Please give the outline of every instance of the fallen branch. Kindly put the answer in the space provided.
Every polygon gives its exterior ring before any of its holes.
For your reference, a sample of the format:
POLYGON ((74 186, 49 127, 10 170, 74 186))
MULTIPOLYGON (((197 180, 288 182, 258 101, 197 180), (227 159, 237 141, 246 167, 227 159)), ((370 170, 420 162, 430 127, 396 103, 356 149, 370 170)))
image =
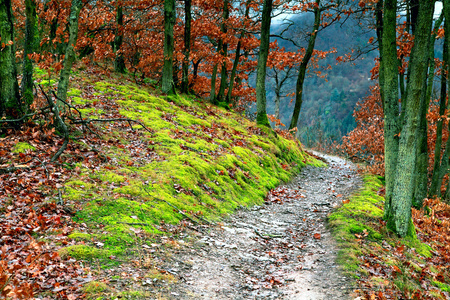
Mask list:
POLYGON ((73 125, 74 124, 81 124, 86 125, 93 122, 110 122, 123 121, 128 122, 129 125, 134 132, 134 129, 131 124, 132 122, 136 123, 141 126, 150 133, 152 134, 154 133, 141 122, 136 120, 135 120, 127 118, 114 118, 110 119, 90 119, 72 120, 73 125))
POLYGON ((18 170, 23 170, 31 168, 31 166, 25 165, 20 165, 16 166, 12 166, 4 168, 0 168, 0 174, 5 174, 17 171, 18 170))

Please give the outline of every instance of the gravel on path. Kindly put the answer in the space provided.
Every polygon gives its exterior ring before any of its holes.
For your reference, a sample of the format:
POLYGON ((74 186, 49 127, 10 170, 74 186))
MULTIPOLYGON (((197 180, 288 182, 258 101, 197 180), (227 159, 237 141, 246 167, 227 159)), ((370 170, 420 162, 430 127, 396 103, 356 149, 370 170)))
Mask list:
POLYGON ((295 179, 271 191, 263 205, 240 210, 215 227, 211 227, 195 237, 194 241, 177 253, 171 265, 181 280, 176 285, 172 286, 170 295, 175 299, 298 299, 313 300, 350 299, 349 295, 352 290, 352 280, 342 276, 336 263, 337 248, 326 222, 327 215, 353 192, 363 184, 355 169, 354 165, 338 157, 315 153, 323 157, 329 165, 325 168, 305 167, 295 179))

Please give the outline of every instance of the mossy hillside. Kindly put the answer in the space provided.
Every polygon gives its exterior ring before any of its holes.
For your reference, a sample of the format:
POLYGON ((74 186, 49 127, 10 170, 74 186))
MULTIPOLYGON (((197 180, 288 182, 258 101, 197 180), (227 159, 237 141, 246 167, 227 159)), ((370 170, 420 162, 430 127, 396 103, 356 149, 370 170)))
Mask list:
MULTIPOLYGON (((125 117, 142 122, 151 132, 133 122, 133 129, 123 126, 103 134, 104 140, 110 142, 101 149, 108 162, 94 169, 83 167, 79 176, 66 184, 64 198, 83 203, 83 209, 76 214, 75 220, 86 223, 91 229, 91 240, 104 242, 103 253, 123 254, 138 243, 149 242, 138 238, 131 227, 140 228, 150 236, 162 233, 160 224, 177 224, 187 216, 198 222, 215 221, 239 208, 262 203, 267 192, 283 181, 287 181, 306 164, 324 165, 303 152, 297 142, 283 138, 227 110, 196 102, 194 98, 183 96, 160 97, 153 95, 151 91, 131 83, 122 85, 107 81, 92 83, 102 99, 109 96, 119 105, 117 112, 125 117), (103 229, 95 230, 99 225, 103 229)), ((95 107, 96 99, 89 96, 93 115, 100 111, 95 107)), ((71 98, 79 97, 80 93, 76 89, 71 98)), ((89 255, 88 259, 96 259, 97 255, 89 255)), ((108 125, 100 124, 99 131, 108 125)), ((86 236, 75 237, 81 240, 86 236)))
POLYGON ((398 238, 392 233, 387 230, 383 219, 384 198, 376 193, 382 186, 381 182, 375 175, 365 175, 364 180, 364 186, 339 208, 329 215, 329 224, 332 229, 335 238, 339 245, 338 260, 345 274, 362 280, 367 279, 375 286, 381 289, 387 284, 385 280, 390 280, 398 290, 408 293, 420 289, 420 282, 414 279, 420 278, 419 274, 423 270, 418 266, 424 264, 427 258, 431 256, 430 249, 427 245, 422 243, 416 238, 402 239, 398 238), (382 268, 386 270, 402 270, 397 275, 394 271, 388 279, 385 275, 382 280, 377 276, 373 275, 365 266, 364 258, 377 257, 377 263, 383 263, 382 268))

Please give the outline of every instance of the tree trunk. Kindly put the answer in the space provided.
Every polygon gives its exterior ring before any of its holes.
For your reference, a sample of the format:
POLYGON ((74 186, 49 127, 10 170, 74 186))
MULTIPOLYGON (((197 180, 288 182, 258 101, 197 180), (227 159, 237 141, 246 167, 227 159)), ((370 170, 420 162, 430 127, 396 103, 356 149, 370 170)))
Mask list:
POLYGON ((385 179, 386 185, 385 202, 384 219, 390 219, 391 209, 391 201, 394 188, 396 166, 398 157, 398 135, 400 131, 399 124, 398 81, 398 66, 396 40, 396 24, 397 0, 385 0, 384 7, 382 42, 381 62, 384 73, 383 77, 384 81, 382 84, 384 92, 383 106, 384 110, 384 143, 385 149, 384 153, 385 157, 385 179))
POLYGON ((6 115, 6 117, 17 117, 20 109, 20 101, 19 88, 17 78, 17 72, 15 60, 14 30, 12 9, 11 4, 11 0, 0 0, 0 35, 1 39, 0 44, 0 118, 6 115), (4 42, 5 47, 1 46, 4 42))
POLYGON ((35 51, 35 46, 36 42, 35 38, 36 28, 36 2, 33 0, 25 0, 26 16, 25 35, 24 48, 23 69, 23 73, 21 87, 22 98, 27 110, 33 102, 34 97, 33 94, 33 67, 32 60, 28 56, 35 51))
MULTIPOLYGON (((216 63, 213 68, 213 71, 211 77, 211 83, 210 102, 213 104, 217 105, 218 103, 217 98, 215 93, 216 83, 217 76, 218 64, 216 63)), ((221 38, 219 41, 217 53, 218 51, 219 53, 221 48, 222 50, 222 44, 223 42, 221 38)))
MULTIPOLYGON (((235 58, 234 60, 229 83, 228 92, 226 97, 226 101, 227 103, 231 103, 232 93, 234 86, 235 76, 236 78, 237 67, 239 63, 240 57, 241 44, 241 40, 239 40, 237 46, 235 53, 235 58)), ((241 38, 243 37, 243 33, 241 33, 241 38)))
MULTIPOLYGON (((443 153, 439 170, 439 174, 435 188, 439 196, 440 193, 441 186, 444 176, 448 173, 450 150, 450 137, 446 144, 444 153, 443 153)), ((446 47, 447 53, 447 59, 448 60, 450 52, 450 0, 443 0, 443 7, 445 22, 444 24, 445 28, 444 33, 445 31, 445 38, 444 47, 446 47)), ((450 70, 450 66, 447 61, 446 70, 446 75, 448 75, 450 70)), ((450 107, 450 100, 447 105, 448 110, 450 107)), ((448 127, 450 131, 450 122, 448 127)), ((442 89, 441 92, 442 94, 442 89)))
POLYGON ((114 44, 114 48, 113 50, 116 55, 115 57, 114 64, 115 71, 122 74, 126 72, 125 62, 123 54, 120 50, 121 47, 123 42, 123 10, 122 3, 117 2, 116 15, 116 25, 115 36, 113 46, 114 44))
POLYGON ((314 15, 315 16, 313 28, 309 39, 307 48, 304 56, 300 65, 299 72, 297 79, 295 97, 295 104, 293 113, 289 129, 297 128, 298 120, 302 104, 302 100, 303 86, 306 75, 307 66, 309 62, 313 52, 321 20, 320 18, 321 14, 320 4, 320 0, 315 0, 314 15))
POLYGON ((426 90, 421 101, 420 112, 420 120, 418 129, 416 134, 417 140, 417 164, 415 174, 415 188, 413 202, 413 206, 418 209, 422 208, 423 200, 427 195, 428 175, 428 133, 427 118, 426 118, 432 94, 434 75, 435 67, 434 54, 435 42, 438 30, 442 23, 444 14, 442 13, 435 23, 433 32, 430 37, 428 78, 424 82, 424 91, 426 90))
POLYGON ((60 75, 60 79, 58 85, 57 97, 58 96, 57 104, 60 111, 64 111, 65 107, 62 101, 66 101, 67 97, 67 92, 68 88, 69 78, 72 66, 75 59, 75 46, 77 41, 78 31, 78 25, 79 15, 83 4, 81 0, 72 0, 71 9, 69 19, 69 39, 63 64, 63 68, 60 75))
POLYGON ((272 0, 264 0, 263 5, 261 30, 260 45, 257 68, 256 87, 257 111, 257 116, 256 118, 257 124, 265 126, 270 127, 270 124, 267 116, 266 107, 266 91, 265 87, 266 73, 266 68, 269 50, 270 32, 271 17, 272 7, 272 0))
POLYGON ((191 0, 185 0, 185 4, 184 9, 185 14, 184 47, 184 56, 182 64, 182 80, 181 89, 182 93, 189 93, 189 65, 190 47, 191 25, 191 19, 192 21, 191 12, 191 0))
MULTIPOLYGON (((278 81, 278 77, 276 77, 275 97, 275 118, 276 120, 280 120, 280 110, 281 92, 281 88, 279 85, 278 81)), ((274 126, 277 128, 279 128, 278 124, 274 126)))
POLYGON ((402 131, 399 144, 398 158, 394 188, 391 204, 391 213, 387 223, 388 227, 400 236, 403 237, 414 234, 413 225, 411 221, 411 208, 414 191, 414 174, 417 159, 416 154, 417 145, 415 136, 420 119, 420 101, 426 91, 423 91, 423 84, 426 79, 429 56, 430 34, 432 27, 432 20, 434 8, 434 1, 423 1, 419 4, 417 23, 415 29, 415 34, 414 45, 411 52, 409 81, 407 87, 406 122, 402 131))
MULTIPOLYGON (((221 80, 218 94, 217 96, 218 102, 223 102, 225 99, 225 91, 227 87, 227 80, 228 82, 227 73, 227 62, 226 58, 228 53, 228 43, 225 41, 223 41, 221 52, 221 56, 224 57, 223 62, 221 68, 221 80)), ((221 30, 224 36, 226 36, 228 30, 227 25, 228 27, 227 22, 229 18, 229 2, 228 0, 224 0, 223 7, 223 21, 221 25, 221 30)))
POLYGON ((380 58, 379 67, 379 78, 380 96, 382 104, 383 108, 384 106, 384 100, 383 102, 384 96, 384 65, 382 62, 383 54, 382 56, 383 50, 382 36, 383 34, 383 0, 379 0, 376 5, 375 15, 376 23, 376 30, 379 52, 380 53, 379 60, 380 58))
POLYGON ((164 63, 162 75, 162 92, 167 94, 171 94, 175 92, 174 88, 173 77, 173 63, 174 41, 174 35, 173 30, 176 20, 175 0, 164 0, 164 63))
MULTIPOLYGON (((447 90, 447 76, 448 62, 448 37, 446 36, 444 40, 443 51, 443 63, 441 71, 441 80, 440 97, 439 112, 440 118, 437 123, 436 136, 436 141, 435 145, 434 158, 433 170, 430 188, 429 189, 429 197, 437 196, 441 196, 440 189, 442 183, 442 179, 439 175, 440 172, 441 160, 442 134, 445 115, 446 102, 447 90)), ((446 18, 445 22, 448 22, 446 18)))

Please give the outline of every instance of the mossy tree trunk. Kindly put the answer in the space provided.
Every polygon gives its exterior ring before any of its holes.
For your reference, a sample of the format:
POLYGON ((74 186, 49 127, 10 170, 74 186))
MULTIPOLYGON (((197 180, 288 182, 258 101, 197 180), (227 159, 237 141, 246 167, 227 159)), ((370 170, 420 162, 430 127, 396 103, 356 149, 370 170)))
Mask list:
POLYGON ((314 49, 315 43, 317 37, 318 31, 321 21, 321 15, 320 0, 315 0, 314 13, 314 25, 309 38, 308 45, 301 63, 300 66, 296 84, 295 98, 295 102, 294 109, 289 129, 293 129, 297 127, 299 115, 300 113, 303 99, 302 98, 304 81, 306 76, 307 66, 310 60, 314 49))
POLYGON ((126 69, 124 57, 122 52, 120 51, 123 43, 123 9, 122 4, 119 0, 116 5, 117 5, 116 10, 116 25, 114 41, 113 46, 113 50, 116 56, 115 55, 114 65, 115 71, 122 74, 126 72, 126 69))
MULTIPOLYGON (((417 156, 417 142, 416 135, 421 116, 420 111, 420 104, 424 92, 423 88, 426 78, 429 61, 430 31, 431 33, 434 8, 434 1, 421 1, 419 5, 418 12, 417 22, 415 30, 414 45, 411 52, 409 80, 407 88, 406 121, 401 133, 399 145, 395 184, 391 202, 391 212, 387 223, 388 227, 401 237, 404 237, 412 233, 411 226, 411 209, 414 192, 414 172, 416 168, 417 156)), ((386 26, 383 30, 387 31, 386 26)))
POLYGON ((435 66, 435 57, 434 53, 435 47, 435 42, 438 30, 442 23, 444 14, 442 12, 439 18, 435 21, 433 32, 430 37, 429 56, 428 78, 424 79, 424 85, 423 90, 427 92, 422 94, 423 98, 421 99, 420 110, 420 119, 418 129, 416 134, 417 140, 417 164, 415 174, 415 182, 414 184, 415 188, 413 202, 413 206, 418 209, 422 208, 423 203, 423 199, 427 196, 428 184, 428 129, 426 116, 428 111, 429 105, 432 95, 435 66))
POLYGON ((0 44, 0 117, 6 116, 7 117, 17 117, 21 108, 20 105, 20 101, 19 88, 17 78, 17 72, 15 60, 14 28, 13 15, 12 11, 11 0, 0 0, 0 35, 1 39, 0 44))
POLYGON ((60 75, 60 79, 58 83, 58 87, 57 96, 58 97, 57 104, 60 111, 64 111, 65 107, 64 103, 62 101, 67 101, 67 95, 69 80, 69 78, 73 64, 75 60, 75 48, 77 40, 78 34, 78 25, 79 15, 83 4, 82 0, 72 0, 70 13, 69 18, 69 40, 67 45, 66 50, 65 56, 63 64, 63 68, 60 75))
POLYGON ((34 97, 33 94, 33 65, 32 61, 28 56, 35 51, 36 41, 35 37, 36 31, 37 18, 36 13, 36 4, 35 0, 26 0, 25 3, 26 20, 25 29, 24 52, 23 65, 23 73, 21 86, 22 100, 26 106, 26 110, 33 102, 34 97))
POLYGON ((386 184, 385 205, 384 216, 386 220, 390 218, 392 197, 393 193, 396 173, 396 167, 398 156, 398 136, 400 132, 399 117, 398 67, 396 37, 396 24, 397 0, 384 0, 384 14, 382 24, 381 65, 380 69, 383 70, 382 82, 380 82, 380 86, 383 90, 384 125, 385 167, 385 180, 386 184))
POLYGON ((263 4, 262 17, 261 29, 260 44, 257 68, 256 85, 257 113, 256 120, 257 124, 265 126, 270 127, 270 124, 267 116, 266 107, 266 91, 265 87, 266 75, 266 69, 268 56, 269 52, 270 30, 272 6, 273 6, 272 0, 264 0, 263 4))
POLYGON ((192 19, 191 12, 191 0, 185 0, 185 4, 184 9, 185 16, 184 37, 184 56, 182 64, 182 77, 181 90, 184 94, 189 92, 189 64, 190 48, 191 40, 190 42, 191 32, 191 23, 192 19))
MULTIPOLYGON (((446 105, 447 88, 448 64, 448 37, 450 34, 448 31, 445 31, 446 36, 444 40, 443 51, 443 62, 441 74, 440 100, 439 107, 439 112, 440 118, 437 123, 436 128, 436 140, 434 152, 434 159, 432 177, 430 186, 428 194, 431 197, 436 196, 440 196, 440 190, 442 182, 442 179, 439 174, 440 173, 441 159, 442 136, 446 105)), ((447 19, 445 21, 447 24, 447 19)))
POLYGON ((174 36, 173 29, 176 21, 176 17, 175 0, 164 0, 164 62, 162 76, 162 92, 167 94, 171 94, 175 92, 174 88, 173 75, 173 66, 174 44, 174 36))

